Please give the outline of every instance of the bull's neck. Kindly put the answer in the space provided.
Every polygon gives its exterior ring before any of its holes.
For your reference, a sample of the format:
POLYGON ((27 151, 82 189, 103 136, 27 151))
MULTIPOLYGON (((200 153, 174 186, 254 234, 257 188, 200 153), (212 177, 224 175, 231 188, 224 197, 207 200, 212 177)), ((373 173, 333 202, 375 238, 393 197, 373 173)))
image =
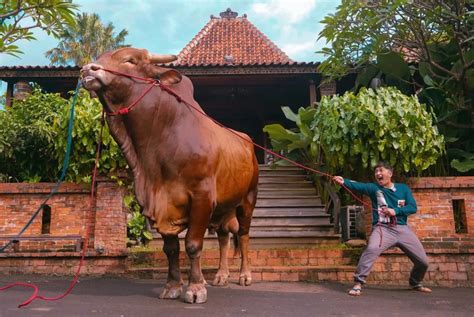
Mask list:
MULTIPOLYGON (((172 138, 173 129, 179 123, 183 117, 183 111, 190 111, 182 104, 178 103, 175 97, 162 90, 158 87, 155 87, 139 101, 132 111, 122 117, 124 125, 128 135, 129 135, 138 159, 147 166, 154 165, 158 162, 163 151, 161 147, 172 138)), ((132 96, 140 96, 147 87, 140 87, 140 89, 135 89, 130 98, 119 107, 126 107, 132 102, 136 100, 132 96)))

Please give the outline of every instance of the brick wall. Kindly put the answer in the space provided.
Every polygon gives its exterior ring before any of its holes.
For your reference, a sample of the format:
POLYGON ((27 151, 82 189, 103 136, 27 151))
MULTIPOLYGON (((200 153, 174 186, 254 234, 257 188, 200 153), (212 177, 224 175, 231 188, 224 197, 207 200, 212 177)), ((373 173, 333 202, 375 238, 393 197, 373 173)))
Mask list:
MULTIPOLYGON (((333 246, 322 248, 317 246, 304 248, 288 248, 249 250, 249 259, 251 266, 253 281, 280 281, 284 282, 303 281, 335 281, 351 283, 361 249, 359 248, 349 249, 333 246)), ((423 284, 432 286, 458 287, 456 286, 474 287, 474 251, 470 254, 438 249, 427 249, 430 265, 423 284)), ((406 255, 399 250, 394 249, 386 252, 377 260, 368 279, 369 285, 395 285, 408 288, 408 278, 413 265, 406 255)), ((165 281, 167 277, 167 260, 165 255, 160 249, 152 252, 133 252, 129 258, 129 274, 144 278, 150 278, 165 281)), ((217 271, 219 259, 219 251, 215 249, 206 249, 202 255, 202 267, 205 279, 211 282, 217 271)), ((238 281, 239 276, 240 258, 230 252, 229 267, 231 280, 238 281)), ((180 265, 185 276, 189 271, 189 260, 184 252, 180 252, 180 265)))
POLYGON ((409 218, 409 222, 417 235, 422 241, 445 241, 457 245, 456 241, 474 237, 474 177, 427 177, 423 178, 413 179, 410 183, 413 193, 418 205, 418 212, 409 218), (456 233, 455 230, 453 208, 453 200, 463 200, 464 204, 467 222, 467 233, 456 233))
MULTIPOLYGON (((59 263, 65 259, 80 256, 81 244, 86 237, 87 226, 89 226, 89 242, 87 248, 87 252, 91 269, 95 267, 99 272, 104 265, 97 265, 96 257, 109 257, 108 261, 114 261, 110 257, 123 257, 127 254, 126 243, 126 215, 123 208, 123 190, 114 183, 103 180, 97 182, 95 207, 91 214, 89 205, 90 187, 83 185, 64 183, 60 186, 57 194, 53 195, 47 203, 51 210, 50 229, 49 234, 42 234, 42 210, 22 236, 26 240, 21 240, 12 248, 8 248, 5 253, 0 253, 0 272, 10 272, 22 262, 26 266, 37 263, 38 269, 59 263)), ((47 196, 55 185, 50 183, 1 183, 0 188, 0 247, 8 242, 7 236, 16 235, 20 231, 47 196)), ((68 273, 67 264, 61 271, 68 273)), ((22 271, 21 266, 16 270, 22 271)), ((86 271, 91 270, 86 267, 86 271)))
MULTIPOLYGON (((424 178, 412 180, 410 184, 418 204, 418 213, 409 217, 409 224, 421 239, 429 257, 430 265, 426 279, 426 285, 457 286, 474 286, 474 177, 424 178), (464 201, 467 224, 467 233, 455 233, 452 199, 464 201)), ((122 204, 123 193, 115 184, 102 181, 98 183, 95 213, 89 216, 89 188, 69 183, 62 185, 57 195, 48 202, 51 208, 51 237, 70 235, 78 235, 83 239, 85 234, 85 224, 89 223, 93 229, 83 272, 89 274, 122 273, 126 271, 126 222, 122 204)), ((255 281, 321 281, 328 280, 350 282, 360 250, 344 250, 333 247, 316 246, 312 248, 271 249, 251 250, 249 255, 255 281)), ((70 251, 74 246, 74 240, 53 240, 44 241, 20 241, 20 251, 0 255, 0 273, 43 273, 72 274, 76 270, 80 253, 70 251)), ((16 234, 55 184, 0 184, 0 236, 16 234)), ((412 264, 404 254, 395 249, 386 251, 377 261, 369 278, 370 284, 383 284, 406 285, 412 264)), ((159 250, 153 253, 136 254, 130 260, 130 273, 165 279, 167 267, 165 255, 159 250)), ((218 264, 218 250, 209 249, 203 252, 203 267, 207 280, 212 279, 218 264)), ((41 214, 24 235, 41 237, 41 214)), ((232 278, 238 278, 239 258, 234 257, 229 261, 232 278)), ((181 265, 188 266, 186 255, 181 252, 181 265)))

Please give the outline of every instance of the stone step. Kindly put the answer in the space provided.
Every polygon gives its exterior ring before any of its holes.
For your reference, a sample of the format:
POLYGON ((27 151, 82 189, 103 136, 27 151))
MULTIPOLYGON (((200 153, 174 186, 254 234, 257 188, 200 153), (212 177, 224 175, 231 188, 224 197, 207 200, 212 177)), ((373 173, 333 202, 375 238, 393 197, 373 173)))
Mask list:
POLYGON ((331 224, 326 226, 318 226, 317 230, 286 227, 288 228, 278 228, 278 227, 270 229, 255 228, 251 228, 250 233, 250 238, 303 238, 301 237, 308 238, 306 237, 315 238, 313 237, 322 238, 326 238, 331 239, 340 236, 333 233, 331 224))
MULTIPOLYGON (((302 266, 273 266, 269 267, 253 266, 251 268, 253 282, 269 281, 276 282, 317 282, 328 281, 349 282, 353 280, 353 273, 355 270, 355 266, 349 265, 329 265, 313 266, 304 265, 302 266)), ((160 281, 165 281, 167 277, 167 267, 148 267, 146 268, 129 268, 126 274, 133 277, 153 279, 160 281)), ((203 267, 202 270, 204 277, 208 283, 211 283, 217 271, 217 267, 203 267)), ((239 266, 231 266, 229 269, 229 282, 234 284, 238 282, 240 271, 239 266)), ((188 279, 189 267, 183 267, 182 270, 184 280, 188 279)))
POLYGON ((311 180, 309 179, 304 175, 297 175, 299 174, 293 175, 280 175, 270 174, 270 173, 266 175, 259 175, 259 183, 263 183, 265 180, 266 182, 271 181, 283 182, 292 181, 307 181, 311 180))
POLYGON ((272 184, 287 184, 304 185, 308 185, 308 184, 312 186, 312 182, 311 181, 304 178, 298 177, 289 177, 285 178, 277 177, 272 178, 270 177, 266 177, 262 178, 259 178, 259 185, 267 184, 271 183, 272 184))
POLYGON ((304 169, 297 166, 286 166, 270 167, 266 165, 259 165, 259 171, 262 172, 289 172, 306 174, 306 172, 304 169))
MULTIPOLYGON (((356 264, 357 262, 355 255, 360 254, 360 248, 349 248, 336 245, 314 246, 308 247, 276 248, 270 248, 260 249, 250 248, 248 255, 250 264, 254 266, 288 266, 311 265, 341 265, 356 264)), ((128 261, 131 267, 139 267, 161 266, 167 263, 167 258, 164 252, 160 249, 147 248, 145 252, 143 249, 132 249, 129 254, 128 261)), ((216 248, 208 248, 203 251, 201 255, 202 266, 211 265, 220 259, 220 252, 217 246, 216 248)), ((240 265, 240 253, 235 254, 231 249, 228 254, 229 266, 236 266, 240 265)), ((180 265, 186 265, 188 258, 184 249, 181 249, 179 256, 180 265)))
POLYGON ((292 182, 282 182, 280 183, 275 181, 275 182, 260 183, 258 186, 258 191, 265 190, 276 190, 280 189, 284 190, 291 189, 310 189, 314 190, 314 186, 313 185, 310 181, 292 182))
MULTIPOLYGON (((296 248, 307 247, 309 248, 317 246, 335 246, 340 244, 341 236, 340 234, 334 234, 333 230, 321 231, 292 231, 286 230, 278 232, 272 232, 256 230, 251 229, 250 236, 250 245, 251 249, 266 249, 270 248, 279 249, 296 248)), ((215 249, 219 247, 217 235, 210 235, 206 232, 204 239, 203 250, 215 249)), ((163 241, 160 235, 155 232, 153 235, 154 239, 149 242, 149 247, 161 249, 163 245, 163 241)), ((184 241, 186 230, 178 235, 180 240, 181 250, 185 250, 184 241)))
POLYGON ((294 196, 292 195, 301 196, 306 196, 310 195, 312 196, 316 195, 316 191, 313 187, 297 188, 273 188, 259 187, 258 190, 259 197, 263 197, 260 195, 267 195, 271 196, 276 195, 283 195, 294 196))
POLYGON ((253 219, 259 218, 261 217, 265 218, 284 217, 327 217, 329 216, 325 211, 323 207, 307 207, 285 208, 267 208, 261 207, 263 208, 255 208, 253 214, 253 219))
POLYGON ((317 218, 313 217, 286 217, 284 218, 280 217, 278 218, 255 218, 252 220, 251 231, 258 230, 262 227, 270 227, 270 230, 281 230, 285 228, 289 229, 292 227, 298 227, 300 228, 305 227, 306 230, 312 228, 316 230, 320 230, 324 227, 328 226, 333 227, 329 224, 328 217, 321 217, 317 218))
POLYGON ((256 206, 257 207, 314 207, 324 207, 321 202, 320 198, 316 196, 312 197, 300 197, 299 199, 283 198, 277 198, 257 199, 256 206))
POLYGON ((313 192, 309 191, 297 193, 298 192, 292 193, 287 193, 289 192, 282 190, 283 191, 278 191, 274 190, 276 191, 259 191, 258 194, 257 198, 262 199, 270 198, 268 199, 279 198, 300 199, 307 199, 312 197, 314 198, 318 198, 320 197, 313 192))
POLYGON ((259 176, 268 176, 266 175, 275 176, 282 176, 295 175, 299 175, 305 177, 307 176, 307 174, 304 170, 296 169, 294 169, 289 170, 259 170, 259 176))

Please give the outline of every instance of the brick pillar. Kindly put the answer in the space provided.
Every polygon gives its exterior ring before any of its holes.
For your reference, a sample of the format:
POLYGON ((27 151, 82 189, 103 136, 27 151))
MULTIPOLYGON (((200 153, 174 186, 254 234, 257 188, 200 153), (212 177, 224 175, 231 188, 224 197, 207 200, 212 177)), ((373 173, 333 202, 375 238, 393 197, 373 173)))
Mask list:
POLYGON ((116 255, 123 254, 126 250, 126 214, 123 205, 124 189, 120 188, 115 182, 100 180, 97 184, 96 209, 95 218, 94 241, 94 249, 106 255, 116 255))

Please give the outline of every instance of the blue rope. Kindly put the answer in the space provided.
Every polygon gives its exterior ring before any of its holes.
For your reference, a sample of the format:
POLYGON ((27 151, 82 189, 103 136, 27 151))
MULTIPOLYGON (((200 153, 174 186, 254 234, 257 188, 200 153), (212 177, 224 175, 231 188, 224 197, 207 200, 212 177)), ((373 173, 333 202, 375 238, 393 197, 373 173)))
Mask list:
POLYGON ((72 131, 74 123, 75 104, 76 106, 79 90, 81 85, 80 80, 78 80, 70 111, 68 126, 68 131, 66 151, 65 157, 63 162, 62 171, 60 177, 55 186, 35 212, 31 217, 27 223, 14 238, 7 243, 7 244, 0 248, 0 253, 3 252, 7 248, 19 238, 27 229, 43 208, 48 201, 58 190, 62 182, 64 181, 69 163, 72 145, 72 131))

